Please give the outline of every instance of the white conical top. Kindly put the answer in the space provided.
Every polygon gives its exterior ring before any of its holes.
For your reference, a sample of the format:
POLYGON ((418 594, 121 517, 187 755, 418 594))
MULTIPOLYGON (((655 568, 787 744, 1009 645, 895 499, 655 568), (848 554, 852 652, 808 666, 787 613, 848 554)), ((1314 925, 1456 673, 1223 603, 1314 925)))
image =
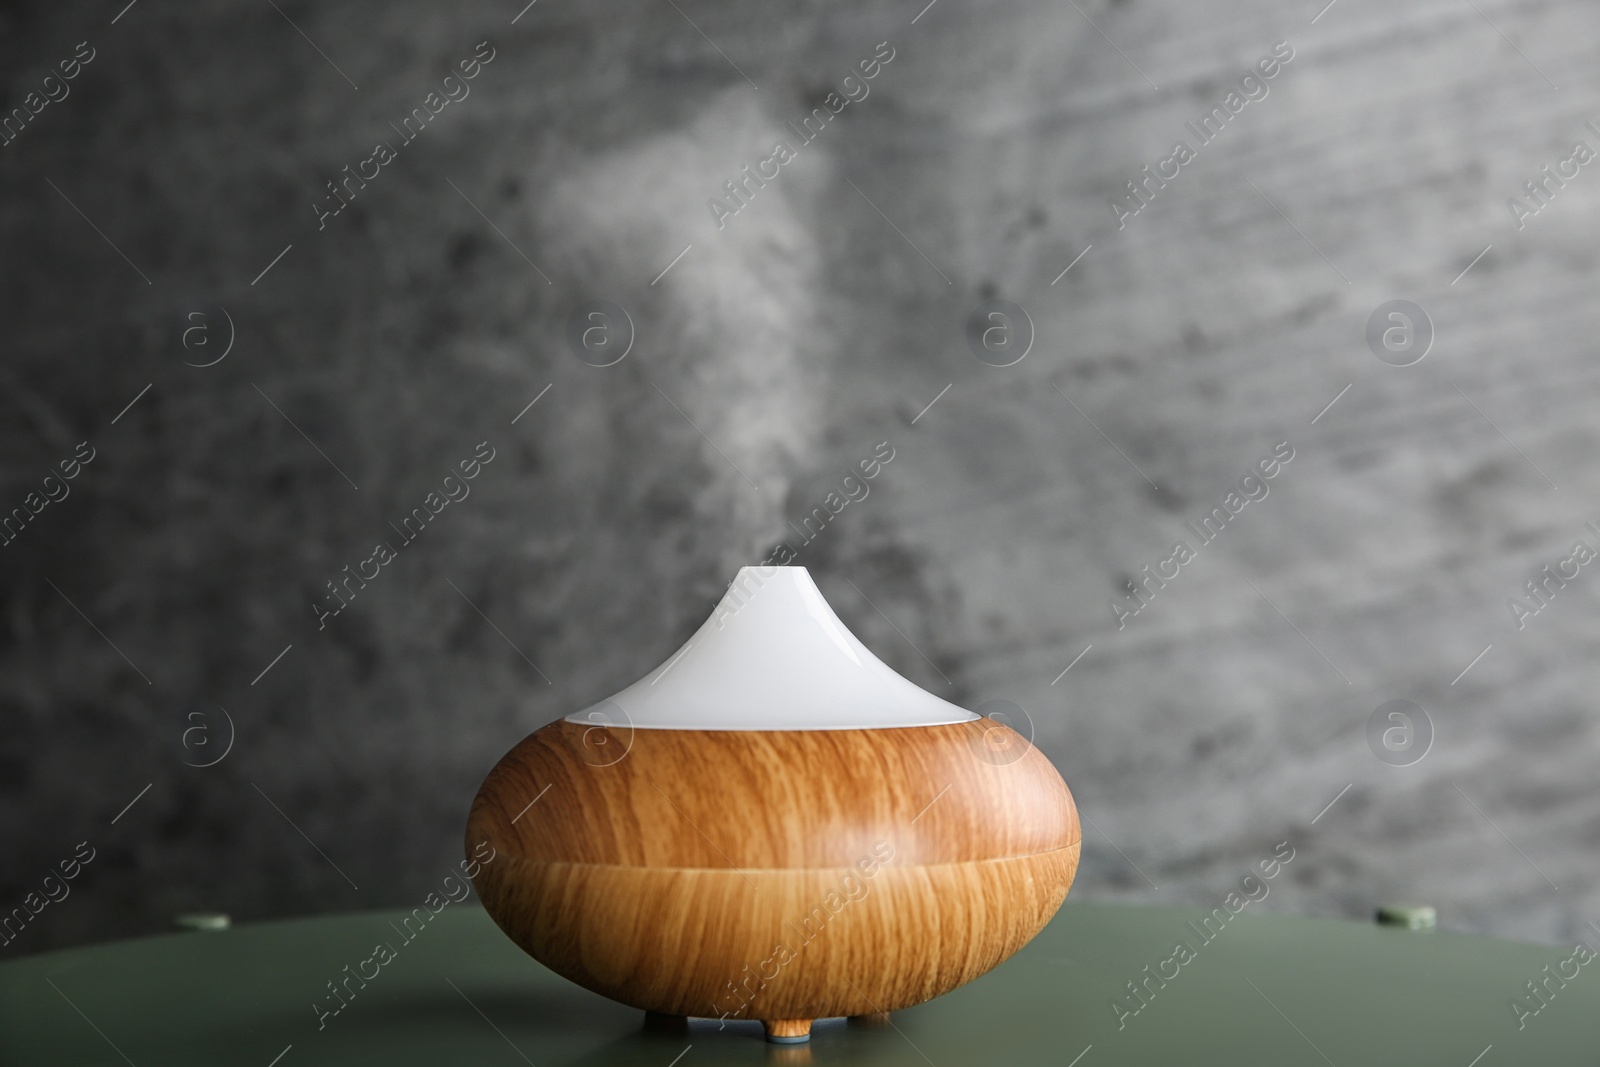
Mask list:
POLYGON ((567 717, 568 721, 641 728, 721 730, 828 730, 926 726, 970 721, 979 717, 919 688, 879 660, 839 621, 804 567, 744 567, 710 617, 683 647, 653 672, 609 699, 567 717))

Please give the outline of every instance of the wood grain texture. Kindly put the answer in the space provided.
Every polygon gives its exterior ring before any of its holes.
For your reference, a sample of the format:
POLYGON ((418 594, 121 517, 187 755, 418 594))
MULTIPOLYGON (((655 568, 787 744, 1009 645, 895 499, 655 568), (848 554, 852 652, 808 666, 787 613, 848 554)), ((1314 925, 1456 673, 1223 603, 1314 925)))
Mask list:
POLYGON ((1013 731, 988 719, 946 726, 848 731, 714 731, 601 729, 559 720, 530 735, 497 764, 482 786, 469 817, 469 841, 489 840, 499 852, 542 861, 684 868, 844 868, 871 854, 877 841, 893 841, 900 864, 944 863, 1018 856, 1068 847, 1081 838, 1071 794, 1049 760, 1013 731), (536 807, 517 817, 543 791, 536 807))
POLYGON ((1077 867, 1077 844, 1034 856, 909 867, 882 866, 872 878, 858 878, 855 900, 840 889, 855 868, 747 872, 531 862, 503 856, 483 868, 476 883, 486 908, 509 937, 541 962, 581 986, 632 1006, 664 1014, 773 1020, 862 1015, 896 1010, 936 997, 988 971, 1025 945, 1058 910, 1077 867))
POLYGON ((466 834, 470 851, 486 841, 497 855, 474 879, 487 910, 508 936, 546 966, 593 991, 652 1013, 761 1019, 773 1038, 802 1036, 816 1017, 876 1015, 933 998, 988 971, 1027 943, 1059 909, 1078 865, 1081 831, 1071 795, 1052 764, 1020 736, 991 720, 935 727, 838 731, 600 730, 558 720, 524 739, 491 770, 473 805, 466 834))

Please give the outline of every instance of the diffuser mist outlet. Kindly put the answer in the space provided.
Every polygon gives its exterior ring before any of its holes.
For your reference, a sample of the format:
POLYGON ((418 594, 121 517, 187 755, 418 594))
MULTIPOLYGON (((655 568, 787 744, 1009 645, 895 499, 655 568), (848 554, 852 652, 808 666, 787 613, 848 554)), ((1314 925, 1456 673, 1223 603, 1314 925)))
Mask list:
POLYGON ((1076 872, 1082 835, 1071 794, 1050 761, 1012 730, 927 693, 878 660, 837 618, 803 567, 744 567, 708 621, 662 666, 606 701, 545 726, 519 743, 491 770, 473 804, 467 826, 468 851, 488 841, 497 855, 474 879, 487 910, 506 934, 542 964, 589 990, 658 1015, 761 1020, 771 1041, 805 1041, 815 1018, 880 1015, 934 998, 988 971, 1025 945, 1056 913, 1076 872))

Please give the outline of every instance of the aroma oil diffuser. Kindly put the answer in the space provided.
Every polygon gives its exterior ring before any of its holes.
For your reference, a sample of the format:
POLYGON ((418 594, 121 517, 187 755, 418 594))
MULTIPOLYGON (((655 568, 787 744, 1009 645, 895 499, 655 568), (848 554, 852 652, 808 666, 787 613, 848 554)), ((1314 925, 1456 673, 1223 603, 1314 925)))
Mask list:
POLYGON ((803 567, 743 568, 709 620, 661 667, 610 699, 537 730, 504 755, 482 784, 467 822, 468 853, 487 841, 495 855, 474 880, 488 913, 514 942, 557 974, 606 997, 661 1016, 760 1019, 771 1041, 805 1041, 815 1018, 880 1015, 931 999, 987 972, 1026 944, 1056 914, 1080 858, 1080 829, 1072 797, 1053 765, 1015 731, 926 693, 879 661, 836 617, 803 567))

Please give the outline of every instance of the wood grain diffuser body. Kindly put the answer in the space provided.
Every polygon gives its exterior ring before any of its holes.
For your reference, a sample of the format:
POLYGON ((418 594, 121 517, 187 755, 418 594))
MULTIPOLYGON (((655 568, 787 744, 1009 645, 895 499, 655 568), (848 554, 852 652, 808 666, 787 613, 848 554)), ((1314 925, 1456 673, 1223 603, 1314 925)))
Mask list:
POLYGON ((496 854, 474 880, 488 913, 515 942, 547 967, 587 989, 660 1015, 762 1020, 771 1041, 806 1041, 814 1018, 879 1015, 931 999, 987 972, 1026 944, 1059 909, 1077 868, 1081 833, 1072 797, 1051 763, 1016 732, 924 692, 876 658, 835 616, 803 567, 744 568, 707 623, 655 672, 605 702, 545 726, 519 743, 490 771, 473 804, 466 829, 469 854, 487 841, 496 854))

